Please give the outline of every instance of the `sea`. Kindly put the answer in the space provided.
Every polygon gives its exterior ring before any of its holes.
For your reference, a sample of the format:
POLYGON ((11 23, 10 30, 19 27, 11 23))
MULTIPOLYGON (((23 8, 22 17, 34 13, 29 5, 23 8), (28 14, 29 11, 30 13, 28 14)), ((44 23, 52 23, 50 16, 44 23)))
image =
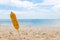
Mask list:
MULTIPOLYGON (((44 27, 46 26, 51 27, 60 27, 60 19, 18 19, 19 26, 20 25, 24 26, 22 25, 27 26, 34 26, 37 27, 35 26, 44 27)), ((13 25, 10 19, 0 19, 0 25, 13 25)))

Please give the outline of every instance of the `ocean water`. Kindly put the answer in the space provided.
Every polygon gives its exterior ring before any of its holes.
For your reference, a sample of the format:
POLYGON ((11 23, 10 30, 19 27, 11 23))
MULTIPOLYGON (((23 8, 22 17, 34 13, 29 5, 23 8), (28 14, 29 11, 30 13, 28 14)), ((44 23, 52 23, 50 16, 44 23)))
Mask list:
MULTIPOLYGON (((60 27, 60 19, 18 19, 19 26, 20 25, 24 25, 37 26, 51 26, 51 27, 55 26, 60 27)), ((12 23, 10 19, 0 19, 0 25, 12 25, 12 23)))

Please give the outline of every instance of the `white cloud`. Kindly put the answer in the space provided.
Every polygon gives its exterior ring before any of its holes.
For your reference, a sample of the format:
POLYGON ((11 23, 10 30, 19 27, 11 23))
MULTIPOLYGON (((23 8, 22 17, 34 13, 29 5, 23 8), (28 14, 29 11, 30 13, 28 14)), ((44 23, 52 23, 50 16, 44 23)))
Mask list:
POLYGON ((0 15, 3 14, 9 14, 10 10, 0 10, 0 15))
POLYGON ((41 4, 48 5, 54 5, 60 3, 60 0, 43 0, 45 1, 41 4))
MULTIPOLYGON (((18 18, 27 18, 27 19, 30 19, 30 18, 37 18, 37 19, 40 19, 40 18, 45 19, 46 18, 46 19, 60 19, 59 17, 60 17, 60 11, 59 10, 60 10, 60 0, 44 0, 44 2, 38 4, 33 4, 33 2, 29 2, 30 1, 10 0, 9 2, 8 0, 5 0, 6 1, 2 0, 0 1, 0 4, 4 4, 4 5, 11 5, 11 6, 16 6, 16 7, 24 7, 24 8, 28 8, 29 9, 29 11, 14 11, 14 10, 12 10, 17 15, 18 18), (39 9, 41 5, 42 6, 42 5, 55 5, 52 8, 49 9, 45 9, 42 7, 42 9, 39 9), (40 6, 37 6, 40 5, 40 6), (34 10, 34 9, 36 9, 34 10), (33 9, 33 10, 32 9, 33 9), (36 10, 36 11, 35 11, 36 10)), ((4 13, 5 14, 5 13, 7 14, 10 13, 10 10, 9 11, 8 10, 3 10, 3 11, 0 10, 1 12, 0 13, 4 13)))
POLYGON ((14 1, 16 0, 11 0, 11 5, 14 5, 18 7, 30 8, 34 7, 36 5, 32 3, 33 2, 25 1, 20 1, 18 0, 14 1))
MULTIPOLYGON (((60 18, 60 15, 56 13, 53 13, 49 10, 45 10, 44 12, 44 8, 43 10, 35 11, 37 12, 33 11, 27 11, 29 12, 25 11, 24 12, 22 11, 14 11, 12 10, 16 15, 18 19, 56 19, 60 19, 59 16, 60 18), (48 11, 48 12, 47 13, 47 11, 48 11)), ((11 10, 0 10, 0 19, 9 19, 10 17, 9 18, 11 10)))
POLYGON ((4 5, 10 4, 10 0, 0 0, 0 4, 6 4, 4 5))
POLYGON ((60 0, 45 0, 41 3, 37 3, 35 4, 32 2, 27 1, 15 0, 0 0, 0 4, 5 4, 18 7, 31 8, 33 8, 37 6, 38 7, 37 5, 41 5, 39 6, 46 5, 52 5, 57 6, 59 4, 60 6, 60 0))
POLYGON ((0 10, 0 19, 9 19, 9 15, 10 11, 8 10, 0 10))
POLYGON ((46 0, 42 3, 40 4, 45 5, 55 5, 50 9, 57 13, 59 12, 60 14, 60 0, 46 0))
POLYGON ((53 11, 56 13, 59 13, 60 15, 60 4, 58 4, 51 8, 52 10, 53 11))
POLYGON ((32 8, 36 6, 37 5, 33 4, 33 2, 26 1, 16 0, 7 0, 3 1, 5 0, 0 0, 0 4, 13 6, 18 7, 28 8, 28 9, 32 8))

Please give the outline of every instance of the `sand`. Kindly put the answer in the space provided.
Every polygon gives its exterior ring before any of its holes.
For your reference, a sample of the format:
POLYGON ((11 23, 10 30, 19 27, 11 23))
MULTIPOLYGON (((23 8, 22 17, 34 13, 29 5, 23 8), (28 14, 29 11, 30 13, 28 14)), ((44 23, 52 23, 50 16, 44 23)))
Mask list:
POLYGON ((19 33, 18 35, 18 31, 13 28, 15 27, 11 26, 0 26, 0 40, 60 40, 60 27, 30 27, 28 26, 19 28, 19 33), (19 34, 20 34, 20 35, 19 36, 19 34))

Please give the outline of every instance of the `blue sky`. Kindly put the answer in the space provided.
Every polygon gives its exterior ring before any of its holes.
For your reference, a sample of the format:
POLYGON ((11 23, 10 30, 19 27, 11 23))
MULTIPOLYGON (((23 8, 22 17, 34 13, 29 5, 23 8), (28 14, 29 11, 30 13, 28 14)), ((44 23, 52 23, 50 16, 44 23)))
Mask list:
POLYGON ((16 14, 18 19, 60 19, 60 0, 0 0, 0 19, 10 19, 9 15, 12 10, 15 14, 16 14))

